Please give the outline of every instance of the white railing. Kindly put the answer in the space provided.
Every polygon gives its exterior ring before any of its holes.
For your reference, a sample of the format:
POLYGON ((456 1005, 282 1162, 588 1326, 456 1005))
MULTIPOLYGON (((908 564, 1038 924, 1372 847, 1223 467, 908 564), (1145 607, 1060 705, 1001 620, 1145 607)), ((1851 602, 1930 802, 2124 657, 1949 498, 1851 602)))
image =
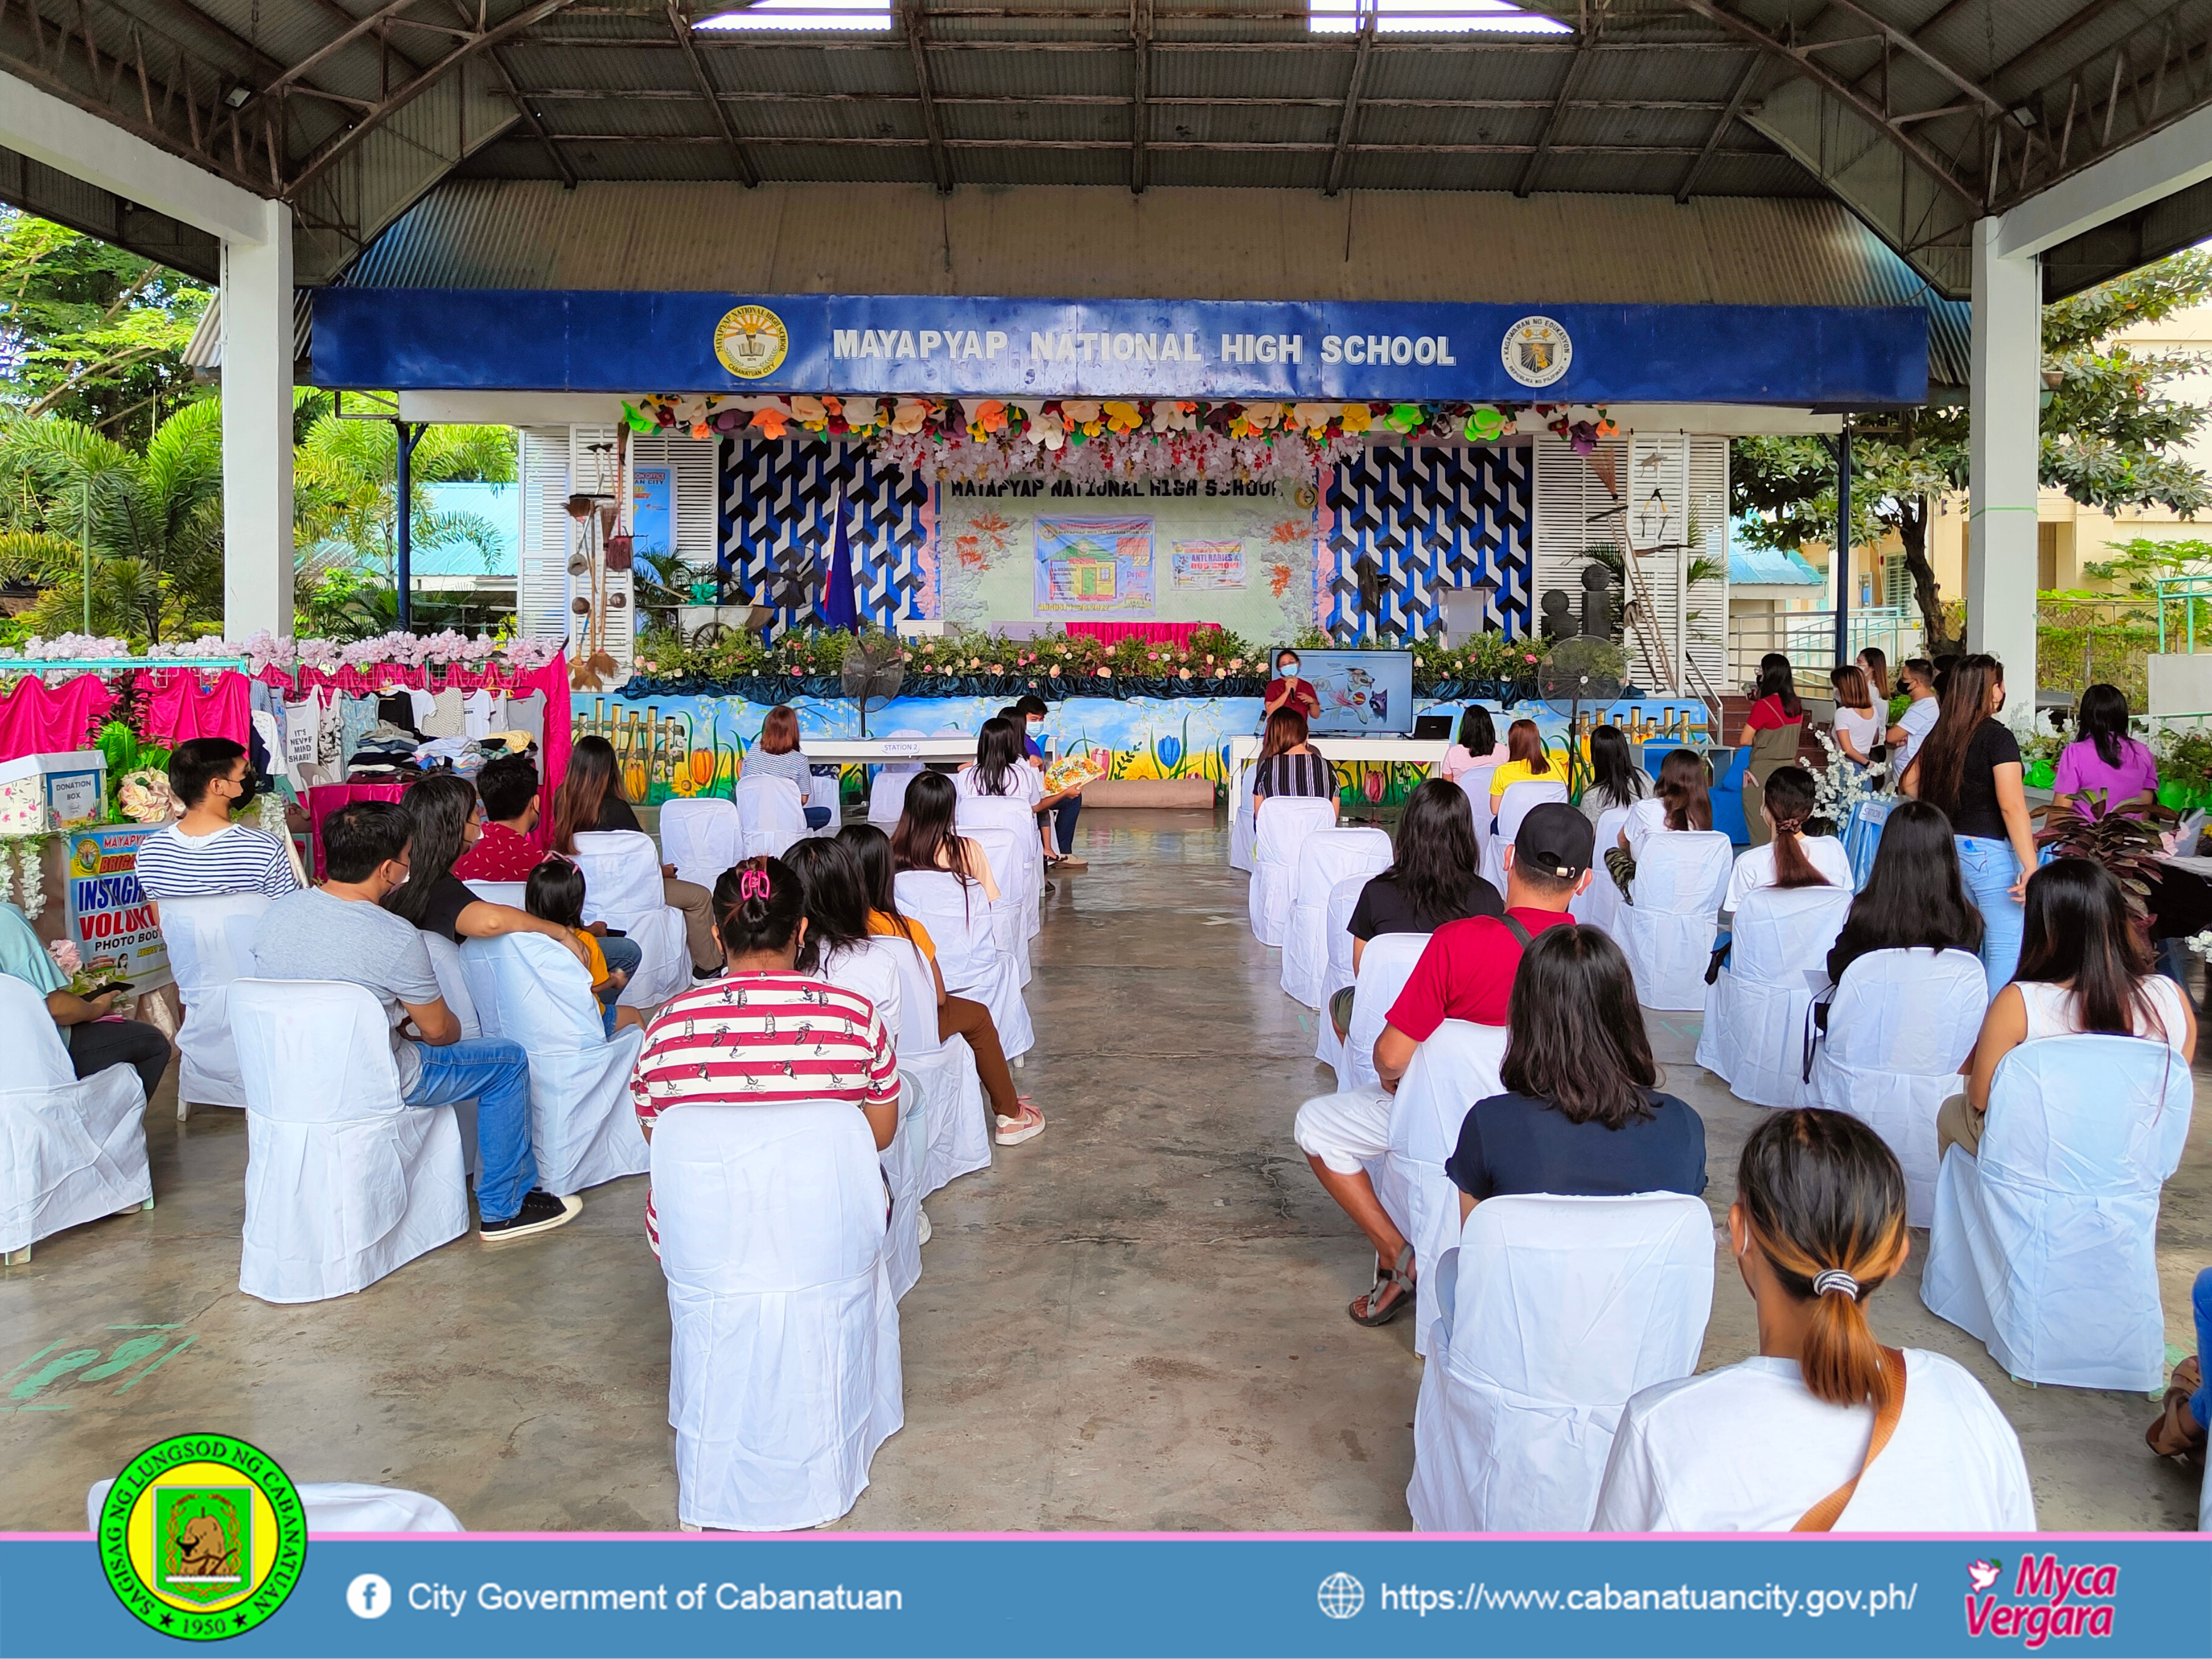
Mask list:
MULTIPOLYGON (((1790 657, 1801 683, 1825 689, 1829 671, 1836 665, 1834 614, 1832 611, 1732 613, 1729 620, 1727 677, 1733 686, 1755 681, 1762 656, 1777 651, 1790 657)), ((1870 646, 1884 650, 1893 673, 1897 664, 1920 653, 1923 636, 1918 611, 1905 606, 1851 609, 1846 619, 1851 657, 1870 646)))

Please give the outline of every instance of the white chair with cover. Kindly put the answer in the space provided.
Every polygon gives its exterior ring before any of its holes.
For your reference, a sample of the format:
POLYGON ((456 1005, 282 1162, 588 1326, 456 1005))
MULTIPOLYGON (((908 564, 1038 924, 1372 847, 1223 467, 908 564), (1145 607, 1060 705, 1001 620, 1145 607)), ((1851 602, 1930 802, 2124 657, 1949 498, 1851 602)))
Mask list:
POLYGON ((1808 1104, 1805 1062, 1814 984, 1825 980, 1825 962, 1849 913, 1853 896, 1847 887, 1822 885, 1795 889, 1759 888, 1747 894, 1733 920, 1730 954, 1714 983, 1704 987, 1705 1018, 1695 1055, 1697 1062, 1721 1078, 1740 1100, 1778 1109, 1808 1104))
POLYGON ((1370 940, 1363 953, 1348 1031, 1337 1069, 1340 1090, 1376 1087, 1380 1084, 1371 1054, 1392 1007, 1413 970, 1431 935, 1391 933, 1370 940))
MULTIPOLYGON (((310 1537, 331 1534, 404 1532, 460 1533, 466 1530, 447 1505, 424 1494, 403 1489, 356 1482, 302 1482, 295 1483, 310 1537)), ((87 1511, 88 1528, 97 1532, 100 1513, 114 1482, 109 1480, 94 1482, 88 1492, 87 1511)))
POLYGON ((1255 831, 1252 794, 1255 764, 1248 762, 1237 769, 1231 787, 1229 856, 1231 867, 1249 872, 1254 869, 1253 856, 1255 831))
POLYGON ((647 1150, 628 1087, 643 1044, 643 1032, 634 1026, 621 1027, 609 1038, 583 967, 556 941, 538 933, 518 933, 470 941, 459 954, 484 1035, 518 1042, 528 1052, 532 1144, 542 1189, 563 1197, 647 1168, 647 1150))
MULTIPOLYGON (((1618 908, 1612 931, 1629 963, 1640 1002, 1648 1008, 1692 1012, 1704 1007, 1704 974, 1709 963, 1720 908, 1733 867, 1734 849, 1727 836, 1717 832, 1686 830, 1654 834, 1646 839, 1632 884, 1631 902, 1618 908)), ((1592 881, 1610 878, 1601 865, 1592 881)))
POLYGON ((788 778, 763 775, 740 775, 733 787, 732 799, 742 823, 742 856, 748 858, 763 855, 781 857, 788 848, 808 833, 804 811, 805 799, 798 785, 788 778))
POLYGON ((2022 1043, 1998 1063, 1978 1157, 1953 1147, 1941 1164, 1921 1298, 1933 1313, 1978 1337, 2011 1376, 2032 1382, 2154 1395, 2164 1386, 2165 1327, 2155 1250, 2161 1186, 2178 1167, 2193 1111, 2191 1066, 2161 1041, 2100 1035, 2045 1038, 2022 1043))
POLYGON ((924 925, 936 947, 938 964, 949 993, 984 1003, 989 1009, 1003 1048, 1010 1060, 1028 1052, 1035 1042, 1034 1028, 1021 993, 1017 962, 998 943, 990 907, 980 882, 963 882, 946 871, 902 872, 895 878, 896 900, 901 912, 924 925))
POLYGON ((231 988, 230 1016, 246 1091, 249 1144, 239 1289, 276 1304, 313 1302, 354 1293, 469 1231, 469 1212, 459 1128, 450 1108, 407 1106, 403 1100, 384 1007, 366 988, 347 982, 240 979, 231 988))
POLYGON ((1011 886, 994 871, 1004 896, 1018 911, 1027 937, 1034 938, 1042 929, 1038 906, 1042 897, 1045 873, 1042 841, 1035 815, 1024 801, 1011 799, 962 796, 956 805, 955 830, 964 837, 976 829, 998 829, 1010 838, 1016 854, 1014 885, 1011 886))
POLYGON ((36 1240, 106 1216, 154 1207, 143 1121, 146 1102, 136 1068, 120 1062, 81 1081, 43 996, 23 980, 0 974, 0 1042, 13 1056, 9 1083, 0 1093, 0 1251, 11 1266, 27 1261, 36 1240))
MULTIPOLYGON (((459 1024, 462 1039, 472 1039, 484 1035, 467 981, 459 946, 445 935, 425 932, 423 939, 443 1000, 459 1024)), ((466 1171, 471 1178, 477 1174, 479 1163, 477 1137, 477 1102, 473 1097, 452 1106, 462 1140, 466 1171)))
POLYGON ((1258 817, 1255 844, 1253 872, 1248 889, 1248 915, 1255 936, 1265 945, 1280 948, 1287 937, 1295 895, 1297 861, 1300 847, 1308 837, 1333 830, 1337 817, 1334 800, 1295 797, 1269 798, 1258 817))
POLYGON ((715 798, 669 799, 660 808, 659 826, 663 861, 676 866, 678 878, 712 890, 721 873, 742 860, 744 836, 740 817, 734 801, 715 798))
POLYGON ((692 984, 691 963, 682 913, 665 904, 659 852, 649 837, 638 831, 580 831, 575 837, 576 861, 586 877, 586 890, 583 917, 586 922, 599 921, 626 933, 642 951, 640 966, 617 998, 621 1003, 649 1012, 692 984))
POLYGON ((896 957, 901 973, 902 1027, 897 1055, 901 1070, 920 1085, 922 1128, 917 1149, 915 1202, 957 1177, 991 1165, 993 1144, 990 1113, 971 1050, 963 1039, 941 1040, 936 1015, 935 980, 919 947, 902 939, 884 938, 877 941, 896 957))
MULTIPOLYGON (((1443 1168, 1456 1147, 1465 1116, 1476 1102, 1504 1091, 1498 1074, 1506 1048, 1507 1029, 1446 1019, 1417 1049, 1392 1102, 1387 1161, 1391 1178, 1376 1191, 1404 1194, 1405 1216, 1393 1216, 1414 1249, 1418 1273, 1425 1277, 1431 1264, 1439 1262, 1460 1237, 1459 1190, 1443 1168)), ((1440 1299, 1423 1295, 1415 1304, 1414 1348, 1419 1355, 1432 1351, 1431 1329, 1443 1311, 1440 1299)))
MULTIPOLYGON (((919 960, 918 950, 904 939, 880 936, 829 954, 816 970, 817 978, 866 998, 874 1008, 899 1059, 902 1091, 899 1127, 891 1146, 881 1154, 894 1200, 887 1247, 892 1294, 902 1298, 919 1277, 921 1179, 926 1170, 928 1129, 924 1113, 925 1098, 919 1073, 908 1063, 904 1049, 906 960, 919 960)), ((917 1005, 916 1018, 924 1021, 931 1051, 937 1046, 933 983, 927 987, 933 1006, 917 1005)))
POLYGON ((1456 781, 1457 786, 1468 799, 1475 837, 1478 873, 1486 867, 1488 844, 1491 837, 1492 811, 1489 799, 1491 781, 1497 768, 1495 763, 1476 768, 1462 774, 1456 781))
POLYGON ((1423 1294, 1448 1303, 1422 1377, 1416 1407, 1414 1469, 1407 1498, 1416 1529, 1455 1532, 1583 1532, 1590 1526, 1613 1440, 1626 1401, 1639 1390, 1692 1374, 1710 1316, 1716 1243, 1711 1214, 1701 1199, 1670 1193, 1620 1197, 1499 1196, 1481 1202, 1468 1218, 1456 1247, 1423 1279, 1423 1294))
POLYGON ((670 1420, 675 1431, 679 1519, 690 1526, 731 1531, 793 1531, 820 1526, 848 1512, 866 1486, 872 1452, 900 1426, 898 1306, 886 1270, 884 1188, 865 1115, 849 1103, 808 1102, 741 1107, 678 1106, 655 1122, 651 1170, 672 1324, 670 1420))
POLYGON ((1989 1000, 1985 973, 1976 954, 1964 951, 1895 950, 1873 951, 1850 963, 1833 997, 1826 1034, 1818 1040, 1805 1103, 1850 1113, 1875 1130, 1898 1158, 1906 1179, 1909 1224, 1923 1228, 1932 1223, 1938 1172, 1935 1120, 1943 1100, 1964 1088, 1959 1070, 1973 1049, 1989 1000))
POLYGON ((1618 846, 1618 840, 1631 809, 1614 805, 1605 809, 1595 822, 1594 831, 1594 876, 1588 886, 1571 901, 1570 913, 1578 924, 1595 927, 1610 935, 1614 932, 1616 915, 1620 907, 1620 890, 1603 863, 1606 853, 1618 846))
POLYGON ((186 1120, 191 1103, 244 1108, 245 1096, 228 1019, 227 986, 255 970, 251 939, 260 918, 273 901, 257 893, 173 898, 161 902, 161 928, 185 1013, 175 1040, 179 1053, 177 1115, 186 1120))
POLYGON ((1327 1012, 1336 991, 1356 984, 1349 922, 1369 878, 1357 875, 1340 881, 1331 889, 1323 924, 1328 954, 1321 1000, 1315 1059, 1336 1069, 1340 1066, 1343 1045, 1327 1012))
POLYGON ((895 1049, 899 1043, 903 1023, 902 986, 899 957, 888 938, 872 937, 856 945, 829 952, 816 969, 816 977, 866 999, 876 1011, 895 1049))
POLYGON ((871 786, 866 820, 889 833, 902 816, 904 794, 914 776, 924 769, 918 764, 884 767, 878 772, 871 786))
POLYGON ((1310 1008, 1325 1007, 1331 944, 1328 928, 1329 902, 1334 888, 1345 880, 1374 876, 1390 866, 1394 850, 1388 832, 1372 827, 1323 830, 1309 836, 1300 845, 1295 866, 1292 908, 1282 955, 1280 981, 1284 992, 1310 1008))
POLYGON ((526 881, 492 881, 471 879, 464 883, 477 897, 488 902, 519 908, 526 908, 526 881))
POLYGON ((1495 831, 1486 836, 1482 844, 1482 873, 1502 895, 1504 890, 1504 848, 1513 844, 1522 820, 1538 805, 1568 801, 1568 788, 1563 781, 1525 779, 1509 785, 1500 799, 1495 831))

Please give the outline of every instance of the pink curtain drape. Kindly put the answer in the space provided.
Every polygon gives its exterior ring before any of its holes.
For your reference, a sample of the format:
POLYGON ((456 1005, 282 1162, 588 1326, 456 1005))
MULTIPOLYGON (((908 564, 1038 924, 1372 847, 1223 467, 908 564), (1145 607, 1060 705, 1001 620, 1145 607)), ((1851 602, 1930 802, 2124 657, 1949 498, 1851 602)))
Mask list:
POLYGON ((1133 637, 1152 642, 1187 647, 1194 633, 1202 629, 1218 629, 1219 623, 1200 623, 1071 621, 1066 624, 1066 630, 1071 636, 1095 638, 1109 646, 1133 637))
POLYGON ((76 752, 90 747, 117 698, 98 674, 88 672, 51 688, 35 674, 26 674, 0 704, 0 762, 41 753, 76 752))
POLYGON ((137 689, 148 694, 143 738, 169 749, 196 738, 213 737, 247 744, 251 728, 250 680, 234 669, 220 672, 210 684, 203 685, 201 674, 191 669, 141 672, 137 677, 137 689))

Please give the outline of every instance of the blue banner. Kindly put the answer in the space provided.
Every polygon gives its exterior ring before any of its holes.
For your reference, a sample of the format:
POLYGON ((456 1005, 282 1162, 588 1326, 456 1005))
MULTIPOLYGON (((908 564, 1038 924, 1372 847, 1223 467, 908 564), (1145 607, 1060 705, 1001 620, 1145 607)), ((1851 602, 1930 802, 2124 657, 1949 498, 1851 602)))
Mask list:
POLYGON ((1917 404, 1927 396, 1927 316, 1920 307, 1103 301, 801 295, 758 297, 696 292, 426 290, 339 288, 314 293, 315 382, 337 388, 701 393, 777 392, 1568 403, 1694 402, 1866 408, 1917 404))
MULTIPOLYGON (((220 1644, 222 1652, 247 1655, 465 1655, 473 1659, 647 1655, 1181 1656, 1557 1655, 1566 1656, 1947 1656, 2045 1652, 2202 1656, 2212 1651, 2212 1543, 2200 1537, 1662 1540, 1457 1540, 1403 1536, 969 1536, 904 1539, 822 1534, 794 1537, 489 1537, 401 1535, 311 1541, 296 1589, 263 1624, 220 1644)), ((33 1541, 19 1534, 0 1544, 1 1639, 10 1659, 178 1653, 178 1643, 133 1619, 103 1580, 98 1547, 84 1536, 33 1541)))

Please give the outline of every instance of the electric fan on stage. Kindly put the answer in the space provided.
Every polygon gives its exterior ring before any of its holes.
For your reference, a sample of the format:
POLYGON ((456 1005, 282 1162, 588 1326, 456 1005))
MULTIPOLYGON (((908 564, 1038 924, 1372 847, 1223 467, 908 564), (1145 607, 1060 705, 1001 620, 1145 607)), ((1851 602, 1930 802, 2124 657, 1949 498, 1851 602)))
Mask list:
POLYGON ((876 635, 855 638, 846 651, 842 665, 842 694, 857 701, 860 720, 860 737, 866 738, 871 703, 879 710, 896 696, 903 682, 902 647, 897 640, 876 635))
POLYGON ((1567 721, 1568 784, 1571 795, 1589 781, 1584 751, 1583 712, 1597 713, 1619 699, 1623 689, 1625 661, 1621 649, 1609 641, 1583 635, 1558 642, 1538 672, 1538 692, 1541 702, 1567 721))

